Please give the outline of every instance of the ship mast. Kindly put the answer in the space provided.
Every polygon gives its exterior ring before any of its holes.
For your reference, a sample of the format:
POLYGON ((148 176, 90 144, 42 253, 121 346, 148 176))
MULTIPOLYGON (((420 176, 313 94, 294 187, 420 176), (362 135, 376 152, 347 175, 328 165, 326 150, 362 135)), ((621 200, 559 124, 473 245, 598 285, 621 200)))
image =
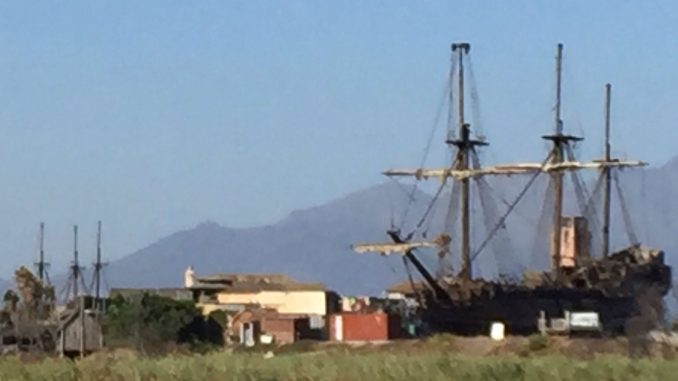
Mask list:
MULTIPOLYGON (((604 194, 603 197, 603 215, 602 238, 602 245, 601 252, 603 257, 607 257, 609 253, 609 248, 610 240, 609 236, 610 224, 610 207, 611 185, 611 167, 603 167, 604 194)), ((610 117, 611 95, 611 86, 609 83, 605 85, 605 147, 604 160, 609 163, 611 159, 610 128, 610 117)))
POLYGON ((95 303, 98 310, 101 306, 100 294, 101 282, 101 275, 103 268, 103 264, 101 260, 101 244, 102 222, 98 220, 97 227, 97 240, 96 257, 96 261, 94 265, 94 276, 95 298, 95 303))
POLYGON ((45 223, 41 221, 40 225, 39 244, 40 245, 39 252, 39 261, 37 262, 37 266, 39 278, 42 284, 46 284, 47 272, 47 263, 45 262, 44 249, 44 241, 45 223))
MULTIPOLYGON (((464 71, 463 60, 464 54, 468 54, 471 45, 467 43, 460 43, 458 44, 452 44, 452 51, 458 53, 458 135, 460 140, 457 145, 459 169, 463 170, 467 170, 469 166, 469 126, 465 123, 464 114, 464 71)), ((461 202, 461 266, 460 277, 467 279, 472 279, 472 271, 470 255, 470 227, 469 204, 469 179, 466 178, 461 181, 461 190, 460 194, 461 202)))
MULTIPOLYGON (((488 144, 486 142, 472 139, 470 135, 470 125, 465 121, 464 114, 464 110, 465 106, 464 101, 464 56, 469 54, 470 48, 470 43, 455 43, 451 45, 452 53, 457 55, 458 65, 457 81, 458 101, 458 114, 457 127, 458 135, 457 139, 447 140, 446 143, 457 147, 457 152, 455 160, 456 164, 453 170, 465 173, 470 171, 470 155, 474 151, 476 146, 483 146, 488 144)), ((463 177, 459 179, 461 187, 460 191, 461 247, 461 268, 458 276, 463 279, 469 280, 473 278, 470 244, 470 177, 463 177)))
POLYGON ((73 288, 73 293, 75 299, 79 296, 78 285, 80 273, 78 246, 78 226, 74 224, 73 229, 74 236, 73 239, 73 246, 74 258, 72 266, 73 288))
MULTIPOLYGON (((556 88, 554 116, 554 135, 543 136, 543 139, 551 141, 553 146, 550 156, 550 165, 557 165, 564 162, 564 152, 566 147, 570 142, 583 140, 582 138, 563 134, 563 122, 561 118, 561 94, 562 72, 562 61, 563 43, 557 45, 556 66, 556 88)), ((563 171, 557 170, 550 173, 552 186, 554 193, 554 199, 552 215, 552 226, 550 236, 550 247, 551 269, 553 274, 558 276, 561 268, 561 233, 563 202, 563 171)))

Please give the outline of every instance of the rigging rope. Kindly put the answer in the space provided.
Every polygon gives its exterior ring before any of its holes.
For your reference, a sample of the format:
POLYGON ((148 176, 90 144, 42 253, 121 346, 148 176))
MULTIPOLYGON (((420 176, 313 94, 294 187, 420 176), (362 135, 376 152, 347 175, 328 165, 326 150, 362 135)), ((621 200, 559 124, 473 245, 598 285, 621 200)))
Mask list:
POLYGON ((84 275, 81 270, 80 275, 80 277, 79 277, 83 290, 84 295, 88 295, 91 294, 91 290, 87 285, 85 282, 84 275))
MULTIPOLYGON (((443 95, 437 107, 431 128, 424 150, 423 156, 419 167, 422 168, 424 167, 428 158, 431 148, 433 140, 437 131, 445 104, 446 97, 447 97, 449 93, 450 102, 452 98, 452 76, 454 72, 454 60, 451 69, 443 91, 443 95)), ((403 228, 410 211, 412 205, 416 199, 415 195, 418 190, 418 182, 414 182, 416 183, 408 193, 408 202, 401 216, 400 227, 400 231, 403 228)))
POLYGON ((593 204, 598 198, 602 189, 603 182, 604 176, 604 169, 599 175, 593 190, 588 201, 585 209, 587 213, 591 211, 595 212, 595 207, 593 204))
POLYGON ((589 221, 592 221, 591 237, 590 250, 592 258, 593 257, 603 256, 601 249, 602 237, 602 223, 599 219, 598 211, 601 210, 597 205, 602 199, 601 194, 604 182, 605 174, 605 169, 600 171, 600 172, 589 199, 586 206, 584 214, 589 221))
POLYGON ((446 91, 446 95, 448 96, 448 103, 447 126, 447 139, 450 140, 454 139, 456 135, 455 131, 454 118, 454 88, 453 84, 457 61, 452 53, 451 58, 450 70, 449 72, 446 91))
POLYGON ((485 137, 483 131, 480 109, 480 105, 478 91, 472 64, 471 56, 469 53, 467 56, 467 64, 470 82, 470 94, 472 102, 471 103, 472 118, 473 118, 475 134, 478 139, 484 141, 485 137))
MULTIPOLYGON (((573 183, 578 206, 582 214, 584 213, 587 205, 587 200, 589 199, 585 185, 582 182, 577 171, 570 171, 570 175, 573 183)), ((566 153, 568 161, 577 161, 573 151, 572 147, 568 144, 566 144, 566 153)))
POLYGON ((406 256, 403 256, 402 258, 404 266, 405 267, 410 285, 416 296, 419 306, 423 306, 423 299, 418 288, 415 283, 412 274, 409 264, 409 263, 406 256))
POLYGON ((106 275, 107 273, 105 269, 106 268, 102 269, 102 279, 105 286, 106 293, 107 295, 110 291, 110 286, 107 280, 107 276, 106 275))
POLYGON ((531 255, 531 267, 536 268, 541 268, 544 264, 544 257, 541 251, 549 247, 548 239, 550 235, 552 215, 552 207, 555 193, 553 188, 553 182, 547 178, 539 221, 533 243, 531 255))
MULTIPOLYGON (((506 225, 502 224, 496 231, 495 236, 499 234, 499 230, 504 233, 491 241, 498 276, 500 277, 513 274, 517 272, 521 266, 518 264, 512 256, 501 255, 501 252, 514 252, 511 242, 506 232, 506 225)), ((487 235, 493 229, 492 227, 497 215, 499 214, 498 208, 490 194, 488 181, 483 177, 476 178, 476 186, 479 197, 483 217, 483 221, 487 235)), ((471 154, 472 164, 474 169, 480 169, 480 160, 475 150, 471 150, 471 154)))
POLYGON ((455 239, 453 235, 456 230, 456 226, 457 220, 456 216, 453 216, 454 212, 458 209, 460 186, 460 182, 456 181, 453 181, 451 190, 450 195, 450 204, 449 202, 445 218, 444 232, 448 233, 454 242, 455 239))
MULTIPOLYGON (((426 222, 422 233, 422 237, 425 239, 427 238, 428 232, 429 231, 434 220, 436 216, 436 214, 439 208, 437 204, 436 207, 435 205, 432 210, 429 217, 426 222)), ((440 197, 436 202, 437 203, 440 201, 440 197)))
MULTIPOLYGON (((530 178, 526 185, 521 191, 515 200, 510 206, 479 247, 473 254, 471 257, 471 261, 474 261, 493 237, 498 230, 504 225, 506 220, 510 214, 513 210, 527 193, 527 192, 542 172, 538 171, 530 178)), ((550 153, 547 157, 542 164, 543 169, 550 160, 554 153, 550 153)))
POLYGON ((623 193, 622 189, 620 185, 617 172, 613 171, 612 173, 615 186, 619 200, 622 213, 627 236, 631 244, 634 245, 640 244, 633 226, 632 222, 623 193))
MULTIPOLYGON (((588 231, 596 233, 600 231, 600 223, 593 200, 593 194, 589 194, 586 185, 578 171, 570 171, 570 175, 573 183, 578 205, 580 212, 585 218, 591 227, 588 231)), ((599 247, 598 241, 599 235, 597 234, 591 233, 591 248, 592 256, 595 257, 595 251, 597 251, 599 247)), ((569 161, 577 161, 572 147, 568 144, 566 147, 566 153, 569 161)), ((599 180, 603 178, 604 171, 600 172, 599 180)))
POLYGON ((445 178, 438 189, 418 223, 416 224, 414 229, 407 235, 405 240, 410 240, 418 230, 419 230, 426 220, 429 214, 433 208, 438 198, 447 184, 447 178, 445 178))
MULTIPOLYGON (((485 185, 494 198, 500 201, 505 207, 510 207, 511 203, 499 193, 496 190, 489 182, 482 179, 482 181, 485 185)), ((514 210, 513 214, 520 217, 530 224, 536 227, 537 222, 532 219, 524 214, 519 212, 520 211, 514 210)))

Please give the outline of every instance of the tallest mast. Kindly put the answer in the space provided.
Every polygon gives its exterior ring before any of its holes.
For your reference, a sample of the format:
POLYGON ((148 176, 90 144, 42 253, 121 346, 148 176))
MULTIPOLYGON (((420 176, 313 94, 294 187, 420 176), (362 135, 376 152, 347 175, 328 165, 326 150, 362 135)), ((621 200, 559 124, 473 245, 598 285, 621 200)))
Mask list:
MULTIPOLYGON (((469 126, 465 123, 464 112, 464 54, 468 54, 470 47, 470 43, 457 43, 452 45, 452 51, 457 53, 458 63, 458 125, 458 153, 457 157, 458 169, 465 170, 469 168, 469 130, 469 126)), ((461 181, 461 193, 460 191, 461 204, 461 270, 460 274, 463 279, 472 279, 472 271, 470 253, 470 219, 469 196, 469 179, 466 178, 461 181)))
MULTIPOLYGON (((447 143, 456 146, 457 152, 455 159, 455 163, 454 170, 464 172, 470 170, 470 155, 474 151, 476 146, 483 146, 488 144, 479 140, 471 139, 470 132, 470 125, 465 121, 464 114, 464 56, 469 54, 470 48, 470 43, 456 43, 451 46, 453 54, 456 54, 458 69, 457 83, 458 101, 457 139, 447 140, 447 143)), ((461 227, 461 267, 459 275, 462 279, 470 280, 473 276, 472 271, 472 260, 470 250, 470 182, 471 178, 467 176, 459 179, 461 187, 460 195, 461 211, 460 209, 461 227)))

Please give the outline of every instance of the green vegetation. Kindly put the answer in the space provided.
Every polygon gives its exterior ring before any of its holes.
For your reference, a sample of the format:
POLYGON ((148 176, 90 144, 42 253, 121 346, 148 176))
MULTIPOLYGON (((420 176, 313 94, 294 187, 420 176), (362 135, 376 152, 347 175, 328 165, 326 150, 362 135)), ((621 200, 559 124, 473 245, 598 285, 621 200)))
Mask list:
POLYGON ((191 380, 241 380, 320 381, 385 380, 398 381, 425 380, 430 381, 441 380, 552 380, 671 380, 678 374, 678 361, 655 359, 634 360, 616 356, 595 357, 589 360, 574 360, 570 358, 555 356, 524 358, 509 356, 467 357, 442 353, 413 354, 373 353, 362 353, 358 355, 347 350, 340 351, 300 353, 276 356, 266 360, 262 354, 235 354, 223 352, 214 352, 206 355, 170 356, 159 358, 138 357, 132 354, 98 354, 77 362, 65 360, 49 359, 27 365, 16 358, 0 358, 0 380, 43 380, 64 381, 69 380, 98 381, 117 380, 126 381, 159 380, 168 381, 191 380))
POLYGON ((538 334, 534 334, 528 337, 528 346, 529 350, 533 351, 537 351, 542 350, 547 348, 549 344, 549 337, 545 335, 538 334))
POLYGON ((223 327, 213 319, 205 319, 198 308, 190 301, 177 301, 163 297, 146 294, 132 300, 127 300, 121 297, 115 298, 110 300, 104 324, 107 346, 115 348, 120 347, 134 348, 144 353, 162 353, 172 349, 177 345, 186 344, 196 350, 203 351, 211 345, 219 346, 223 345, 223 327))

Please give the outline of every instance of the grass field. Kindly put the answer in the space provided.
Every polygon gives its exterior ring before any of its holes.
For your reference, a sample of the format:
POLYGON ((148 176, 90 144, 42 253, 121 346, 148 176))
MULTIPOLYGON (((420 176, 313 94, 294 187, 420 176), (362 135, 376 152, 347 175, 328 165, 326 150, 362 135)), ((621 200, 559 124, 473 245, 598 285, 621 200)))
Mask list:
POLYGON ((28 360, 15 357, 0 357, 0 380, 96 380, 100 381, 155 380, 198 380, 202 381, 223 380, 337 381, 370 380, 410 381, 415 380, 547 380, 551 381, 568 380, 678 380, 678 361, 661 356, 639 359, 632 359, 620 354, 608 354, 597 355, 590 353, 576 358, 526 342, 523 351, 508 347, 509 352, 486 352, 495 354, 481 355, 477 347, 474 352, 464 350, 471 342, 457 342, 450 340, 437 340, 410 345, 351 348, 343 346, 310 349, 306 347, 276 351, 274 357, 266 356, 266 351, 233 352, 221 351, 200 354, 170 355, 154 358, 140 356, 130 351, 121 351, 95 354, 83 360, 75 361, 48 358, 28 360))

